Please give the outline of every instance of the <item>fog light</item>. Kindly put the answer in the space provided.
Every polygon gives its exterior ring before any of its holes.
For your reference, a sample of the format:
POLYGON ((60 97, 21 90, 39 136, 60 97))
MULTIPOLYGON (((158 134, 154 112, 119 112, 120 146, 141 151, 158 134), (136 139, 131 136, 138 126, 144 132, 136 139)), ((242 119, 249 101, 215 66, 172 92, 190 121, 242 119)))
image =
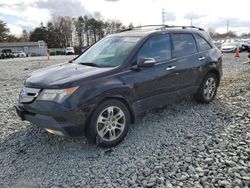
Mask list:
POLYGON ((45 130, 50 133, 55 135, 64 136, 64 135, 61 131, 51 130, 53 129, 48 129, 46 128, 45 130))

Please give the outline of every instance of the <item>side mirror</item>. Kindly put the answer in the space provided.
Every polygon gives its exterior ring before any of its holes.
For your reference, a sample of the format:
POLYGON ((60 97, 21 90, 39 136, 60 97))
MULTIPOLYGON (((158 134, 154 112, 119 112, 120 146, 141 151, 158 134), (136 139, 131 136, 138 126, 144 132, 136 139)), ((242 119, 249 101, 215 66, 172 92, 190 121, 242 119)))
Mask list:
POLYGON ((154 66, 156 62, 154 58, 141 58, 137 60, 137 64, 138 68, 153 67, 154 66))

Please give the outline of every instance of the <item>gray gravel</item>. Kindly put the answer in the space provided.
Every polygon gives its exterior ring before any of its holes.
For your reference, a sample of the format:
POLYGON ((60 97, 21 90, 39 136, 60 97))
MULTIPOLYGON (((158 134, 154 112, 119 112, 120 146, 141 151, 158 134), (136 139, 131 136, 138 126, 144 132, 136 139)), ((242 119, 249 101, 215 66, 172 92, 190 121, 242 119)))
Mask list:
POLYGON ((54 187, 164 187, 168 188, 177 187, 189 188, 198 187, 211 188, 215 187, 224 188, 231 188, 250 187, 250 80, 250 64, 243 65, 247 54, 241 53, 241 58, 236 60, 232 54, 224 54, 224 76, 216 99, 209 105, 198 104, 191 98, 182 99, 161 109, 153 110, 139 117, 122 143, 113 149, 103 149, 86 143, 86 138, 75 138, 71 139, 47 134, 44 130, 38 128, 27 122, 23 122, 18 119, 13 108, 16 98, 26 76, 31 72, 39 68, 68 60, 73 58, 68 56, 54 57, 48 63, 45 57, 8 60, 0 60, 0 77, 0 118, 0 187, 54 187))

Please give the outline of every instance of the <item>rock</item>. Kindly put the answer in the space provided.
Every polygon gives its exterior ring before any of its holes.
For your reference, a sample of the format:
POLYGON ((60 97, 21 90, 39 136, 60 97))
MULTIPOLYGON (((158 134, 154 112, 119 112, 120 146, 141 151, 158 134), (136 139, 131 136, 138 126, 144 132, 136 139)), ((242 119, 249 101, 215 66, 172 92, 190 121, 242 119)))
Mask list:
POLYGON ((250 182, 250 176, 245 176, 241 177, 241 179, 246 181, 250 182))
POLYGON ((145 176, 149 176, 151 172, 150 168, 146 167, 144 170, 144 174, 145 176))
POLYGON ((186 140, 187 139, 191 139, 193 136, 193 134, 189 133, 185 135, 186 140))
POLYGON ((205 150, 205 146, 204 145, 200 145, 197 147, 199 151, 204 151, 205 150))
POLYGON ((240 179, 236 178, 233 180, 233 185, 237 186, 241 186, 242 185, 242 181, 240 179))
POLYGON ((205 164, 211 165, 213 162, 213 158, 206 158, 204 161, 205 164))
POLYGON ((197 167, 196 170, 199 174, 200 173, 202 172, 203 173, 204 172, 202 168, 201 167, 197 167))
POLYGON ((173 185, 170 183, 166 183, 166 186, 164 187, 169 188, 173 188, 173 185))
POLYGON ((185 160, 188 164, 189 163, 192 161, 192 158, 190 157, 186 157, 185 160))
POLYGON ((220 186, 229 186, 230 184, 230 182, 226 180, 219 180, 218 183, 220 186))
POLYGON ((159 166, 155 166, 153 171, 156 171, 162 169, 164 167, 157 165, 159 166))
POLYGON ((195 168, 191 165, 187 167, 189 168, 188 169, 189 171, 194 173, 195 172, 195 168))
POLYGON ((180 178, 180 181, 184 181, 188 179, 189 177, 189 175, 188 174, 184 172, 184 174, 183 172, 180 178))
POLYGON ((148 182, 147 185, 147 187, 152 187, 156 184, 156 180, 158 180, 154 177, 151 177, 148 182))
POLYGON ((225 160, 225 164, 232 167, 236 166, 236 163, 232 161, 228 160, 225 160))

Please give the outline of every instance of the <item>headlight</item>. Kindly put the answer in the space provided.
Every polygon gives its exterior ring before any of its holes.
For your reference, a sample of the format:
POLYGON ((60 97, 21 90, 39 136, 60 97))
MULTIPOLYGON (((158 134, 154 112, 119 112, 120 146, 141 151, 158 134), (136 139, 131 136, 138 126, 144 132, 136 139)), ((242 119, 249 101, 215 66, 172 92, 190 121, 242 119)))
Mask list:
POLYGON ((53 101, 59 103, 63 102, 63 101, 78 89, 78 87, 71 87, 73 88, 61 89, 44 89, 38 96, 37 100, 48 101, 53 101))

